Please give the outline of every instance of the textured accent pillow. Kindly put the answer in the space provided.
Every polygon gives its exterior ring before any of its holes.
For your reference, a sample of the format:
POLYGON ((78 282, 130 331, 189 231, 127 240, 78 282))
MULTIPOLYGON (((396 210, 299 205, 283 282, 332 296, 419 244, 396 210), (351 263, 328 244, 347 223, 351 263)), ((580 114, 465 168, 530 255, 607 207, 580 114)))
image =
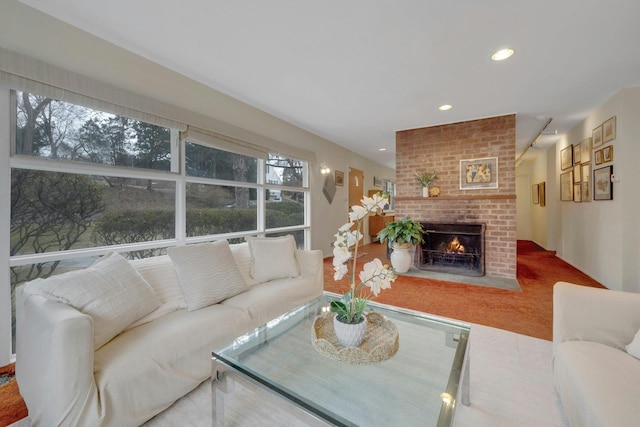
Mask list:
POLYGON ((167 251, 178 273, 189 311, 193 311, 219 302, 245 291, 249 288, 238 268, 226 239, 211 243, 197 244, 168 248, 167 251))
POLYGON ((299 274, 299 269, 295 257, 296 243, 293 235, 289 235, 281 237, 269 238, 247 237, 251 254, 252 261, 251 270, 251 277, 261 283, 276 279, 297 277, 299 274))
POLYGON ((638 359, 640 359, 640 329, 636 334, 631 342, 626 347, 626 349, 627 353, 638 359))
POLYGON ((250 272, 252 263, 251 254, 249 249, 248 242, 242 242, 244 243, 232 244, 229 245, 239 270, 243 276, 248 285, 251 286, 258 284, 258 282, 252 278, 250 272))
POLYGON ((38 279, 28 283, 25 287, 26 292, 37 293, 49 299, 67 304, 92 317, 94 328, 94 349, 97 350, 121 332, 130 324, 159 307, 160 302, 150 286, 125 258, 114 252, 109 252, 87 268, 43 279, 38 279))
POLYGON ((157 256, 153 257, 130 261, 135 270, 146 280, 153 290, 158 298, 161 305, 157 309, 137 320, 128 326, 125 331, 149 322, 170 313, 187 307, 183 291, 176 271, 171 260, 168 256, 157 256))

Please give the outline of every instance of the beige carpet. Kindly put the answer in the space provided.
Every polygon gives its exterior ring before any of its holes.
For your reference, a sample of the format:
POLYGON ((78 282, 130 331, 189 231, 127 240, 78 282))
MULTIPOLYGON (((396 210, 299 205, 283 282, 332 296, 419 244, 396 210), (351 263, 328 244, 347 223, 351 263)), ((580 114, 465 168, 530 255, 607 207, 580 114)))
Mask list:
MULTIPOLYGON (((454 426, 492 427, 527 426, 563 427, 568 426, 553 384, 551 366, 552 342, 479 325, 472 325, 470 355, 471 359, 471 406, 467 407, 459 404, 456 410, 454 426)), ((212 426, 210 384, 208 380, 191 393, 178 401, 170 408, 144 425, 150 427, 185 426, 212 426)), ((280 415, 275 419, 269 419, 266 408, 254 402, 248 404, 243 417, 239 419, 236 426, 281 426, 308 425, 280 415)))

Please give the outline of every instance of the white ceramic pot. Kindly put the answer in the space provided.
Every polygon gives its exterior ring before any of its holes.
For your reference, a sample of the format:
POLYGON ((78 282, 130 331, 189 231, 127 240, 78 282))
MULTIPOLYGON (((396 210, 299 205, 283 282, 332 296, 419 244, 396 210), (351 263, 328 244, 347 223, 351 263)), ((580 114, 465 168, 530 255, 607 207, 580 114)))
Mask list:
POLYGON ((423 197, 429 197, 429 188, 428 186, 426 187, 422 187, 422 193, 423 197))
POLYGON ((390 260, 392 265, 396 272, 401 273, 406 273, 410 269, 412 262, 412 256, 410 248, 394 247, 392 252, 390 256, 390 260))
POLYGON ((366 315, 362 315, 364 320, 361 323, 355 324, 344 323, 339 321, 336 314, 333 319, 334 329, 335 333, 340 344, 346 347, 358 347, 364 338, 366 332, 367 322, 366 315))

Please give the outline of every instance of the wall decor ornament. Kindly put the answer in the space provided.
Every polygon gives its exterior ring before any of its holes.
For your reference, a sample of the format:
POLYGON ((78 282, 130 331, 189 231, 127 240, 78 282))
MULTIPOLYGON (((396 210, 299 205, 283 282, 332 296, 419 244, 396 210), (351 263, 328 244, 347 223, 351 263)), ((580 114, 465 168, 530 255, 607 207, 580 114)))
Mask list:
POLYGON ((532 187, 532 203, 535 204, 539 204, 539 186, 538 184, 534 184, 532 187))
POLYGON ((560 191, 561 201, 573 201, 573 170, 560 174, 560 191))
POLYGON ((611 181, 611 176, 613 172, 613 165, 602 167, 593 171, 594 186, 593 184, 593 200, 613 200, 613 184, 611 181))
POLYGON ((546 205, 546 183, 542 181, 539 185, 539 203, 541 207, 545 207, 546 205))
POLYGON ((583 163, 581 166, 582 188, 582 202, 591 202, 591 167, 590 163, 583 163))
POLYGON ((596 165, 602 164, 603 162, 603 150, 601 149, 594 151, 594 160, 596 165))
POLYGON ((608 162, 613 161, 613 146, 609 145, 611 146, 604 147, 602 150, 602 154, 603 162, 608 162))
POLYGON ((578 164, 573 167, 573 182, 576 183, 580 183, 581 181, 581 166, 578 164))
POLYGON ((574 197, 574 202, 578 202, 578 203, 582 201, 582 195, 581 191, 582 187, 581 183, 576 183, 578 184, 574 184, 574 192, 573 199, 574 197))
POLYGON ((602 125, 602 142, 605 143, 612 141, 616 139, 616 115, 606 120, 602 125))
POLYGON ((335 185, 340 186, 344 186, 344 173, 345 172, 336 170, 335 173, 335 185))
POLYGON ((603 141, 602 136, 602 125, 601 125, 592 130, 592 144, 593 148, 595 148, 601 145, 602 145, 603 141))
POLYGON ((373 180, 373 185, 376 187, 382 187, 382 179, 379 177, 375 177, 374 175, 373 180))
POLYGON ((593 138, 589 137, 585 139, 580 143, 581 159, 581 163, 586 163, 591 161, 591 149, 592 139, 593 138))
POLYGON ((490 157, 476 159, 460 160, 460 189, 463 190, 490 189, 494 189, 498 188, 498 157, 490 157))
POLYGON ((579 144, 577 144, 573 146, 573 161, 574 165, 580 163, 581 161, 581 145, 579 144))
POLYGON ((573 166, 573 145, 570 145, 565 148, 561 150, 560 155, 561 165, 561 169, 564 170, 569 168, 573 166))

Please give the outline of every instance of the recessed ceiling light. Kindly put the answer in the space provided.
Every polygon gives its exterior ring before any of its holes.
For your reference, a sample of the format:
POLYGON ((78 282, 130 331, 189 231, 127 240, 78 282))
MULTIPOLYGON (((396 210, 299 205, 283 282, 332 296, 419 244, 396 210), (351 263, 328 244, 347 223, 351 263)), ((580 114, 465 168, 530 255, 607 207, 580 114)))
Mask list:
POLYGON ((382 151, 380 152, 385 151, 388 149, 384 148, 379 148, 378 151, 382 151))
POLYGON ((514 54, 514 50, 510 48, 506 48, 498 51, 494 53, 491 57, 492 60, 497 61, 501 61, 506 59, 510 57, 514 54))
POLYGON ((449 104, 444 104, 437 108, 441 111, 445 111, 449 110, 453 108, 453 106, 449 104))

